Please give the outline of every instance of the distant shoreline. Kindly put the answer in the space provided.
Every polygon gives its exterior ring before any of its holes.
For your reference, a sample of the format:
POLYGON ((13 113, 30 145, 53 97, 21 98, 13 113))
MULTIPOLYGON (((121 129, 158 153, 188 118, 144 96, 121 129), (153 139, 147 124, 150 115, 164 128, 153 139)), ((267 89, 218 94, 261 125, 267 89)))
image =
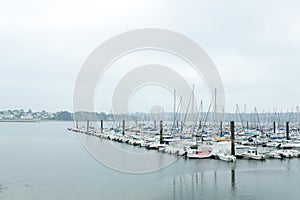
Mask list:
POLYGON ((12 120, 8 119, 3 119, 5 120, 0 120, 0 122, 39 122, 42 120, 29 120, 15 119, 10 119, 12 120))
POLYGON ((72 120, 37 120, 39 119, 33 120, 24 120, 20 119, 10 120, 4 119, 6 120, 0 120, 0 124, 2 122, 19 122, 30 123, 45 122, 50 122, 48 121, 55 122, 72 122, 72 120))

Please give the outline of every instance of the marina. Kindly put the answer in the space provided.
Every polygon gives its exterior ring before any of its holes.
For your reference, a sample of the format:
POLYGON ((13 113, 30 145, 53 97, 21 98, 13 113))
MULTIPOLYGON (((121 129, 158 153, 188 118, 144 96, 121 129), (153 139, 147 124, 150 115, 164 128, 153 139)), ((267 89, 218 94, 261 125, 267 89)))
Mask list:
MULTIPOLYGON (((299 129, 289 129, 289 122, 287 122, 284 130, 282 126, 278 132, 267 126, 262 129, 255 128, 251 128, 246 129, 242 127, 235 126, 233 121, 219 124, 229 124, 219 129, 224 132, 212 132, 213 128, 209 127, 197 132, 186 131, 186 133, 179 131, 183 129, 173 129, 171 125, 164 127, 161 120, 159 130, 153 126, 146 126, 125 128, 125 120, 122 121, 122 128, 103 128, 103 122, 101 119, 100 123, 102 128, 99 130, 91 129, 89 120, 86 125, 81 128, 76 125, 74 126, 78 128, 68 128, 68 130, 120 143, 123 143, 150 150, 155 150, 159 152, 190 159, 217 159, 221 161, 234 162, 238 159, 244 159, 262 161, 269 159, 283 159, 300 158, 300 134, 299 129)), ((271 124, 275 127, 276 122, 271 124)), ((156 122, 151 123, 156 125, 156 122)))

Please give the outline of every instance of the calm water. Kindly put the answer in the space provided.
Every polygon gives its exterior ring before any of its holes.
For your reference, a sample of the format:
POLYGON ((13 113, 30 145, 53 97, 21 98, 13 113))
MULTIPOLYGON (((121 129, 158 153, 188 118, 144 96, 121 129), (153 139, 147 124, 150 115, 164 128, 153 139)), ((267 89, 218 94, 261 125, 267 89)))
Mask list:
MULTIPOLYGON (((77 200, 126 199, 247 199, 290 199, 300 199, 300 159, 284 160, 268 160, 264 162, 239 160, 235 164, 214 160, 190 160, 180 159, 170 166, 162 170, 146 174, 134 175, 119 172, 106 167, 94 159, 83 147, 77 135, 66 130, 73 123, 53 122, 46 122, 42 123, 0 123, 0 199, 45 200, 64 200, 68 199, 77 200)), ((117 144, 121 148, 130 149, 134 151, 140 151, 141 149, 123 144, 117 144)), ((101 144, 99 138, 93 138, 101 144)))

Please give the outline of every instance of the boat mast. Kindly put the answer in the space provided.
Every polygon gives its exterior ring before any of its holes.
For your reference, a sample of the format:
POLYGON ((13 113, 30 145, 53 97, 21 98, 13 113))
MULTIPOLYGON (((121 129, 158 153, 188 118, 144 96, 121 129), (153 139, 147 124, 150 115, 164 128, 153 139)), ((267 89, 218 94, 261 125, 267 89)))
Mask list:
POLYGON ((194 109, 195 111, 195 104, 194 106, 195 101, 195 97, 194 90, 195 86, 193 84, 192 95, 192 114, 191 112, 192 116, 191 114, 192 124, 192 125, 191 129, 192 127, 191 131, 193 134, 194 130, 194 122, 195 114, 194 109))
POLYGON ((255 111, 257 118, 257 128, 260 128, 261 127, 260 122, 259 115, 256 107, 255 106, 255 111))
POLYGON ((176 125, 175 126, 176 122, 176 91, 175 89, 173 95, 174 93, 174 116, 173 127, 173 131, 175 129, 176 125))
POLYGON ((201 100, 200 105, 200 117, 199 126, 199 130, 201 130, 202 126, 201 122, 202 123, 201 121, 203 120, 203 100, 201 100))
POLYGON ((299 126, 300 121, 299 112, 299 106, 296 107, 297 113, 297 128, 298 132, 300 127, 299 126))
POLYGON ((244 121, 241 113, 239 107, 237 103, 236 106, 237 112, 240 118, 243 130, 244 129, 245 129, 244 125, 244 121))
POLYGON ((214 97, 215 95, 214 102, 214 118, 215 130, 216 128, 218 119, 217 121, 217 88, 215 88, 215 92, 213 93, 215 93, 214 97))
POLYGON ((192 102, 193 90, 192 93, 189 99, 189 100, 186 110, 183 120, 183 124, 185 124, 186 120, 187 117, 189 112, 190 106, 191 100, 192 102))

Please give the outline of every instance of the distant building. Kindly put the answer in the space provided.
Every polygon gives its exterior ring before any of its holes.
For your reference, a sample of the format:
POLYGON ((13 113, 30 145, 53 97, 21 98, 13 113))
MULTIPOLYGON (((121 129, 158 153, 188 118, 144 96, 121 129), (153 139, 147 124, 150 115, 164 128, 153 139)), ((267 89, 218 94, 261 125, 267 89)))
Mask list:
POLYGON ((33 119, 33 116, 30 114, 25 114, 27 115, 22 115, 20 118, 20 119, 29 120, 33 119))
POLYGON ((3 111, 3 113, 2 118, 5 119, 13 119, 14 117, 15 116, 8 111, 3 111))

